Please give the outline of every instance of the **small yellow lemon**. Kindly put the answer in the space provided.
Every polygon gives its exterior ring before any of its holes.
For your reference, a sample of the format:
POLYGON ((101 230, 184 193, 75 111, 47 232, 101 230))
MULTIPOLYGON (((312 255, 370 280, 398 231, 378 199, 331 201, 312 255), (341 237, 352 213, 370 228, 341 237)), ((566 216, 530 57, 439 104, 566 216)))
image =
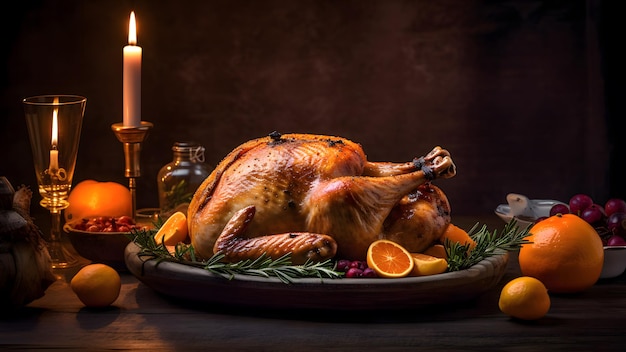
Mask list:
POLYGON ((70 282, 70 286, 83 304, 88 307, 105 307, 110 305, 118 298, 121 287, 121 280, 117 271, 111 267, 104 264, 89 264, 79 270, 70 282))
POLYGON ((548 313, 551 304, 548 292, 544 284, 536 278, 526 276, 522 276, 509 281, 503 288, 499 300, 499 307, 502 312, 512 317, 525 320, 536 320, 543 317, 548 313))

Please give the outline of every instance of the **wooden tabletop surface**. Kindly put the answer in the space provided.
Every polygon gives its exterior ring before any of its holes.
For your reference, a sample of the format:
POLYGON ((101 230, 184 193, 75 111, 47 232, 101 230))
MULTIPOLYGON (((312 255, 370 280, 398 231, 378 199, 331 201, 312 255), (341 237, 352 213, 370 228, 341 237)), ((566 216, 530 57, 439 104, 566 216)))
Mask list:
POLYGON ((267 351, 295 351, 322 350, 347 351, 385 350, 394 351, 406 350, 419 351, 443 350, 448 351, 580 351, 626 351, 626 273, 614 279, 601 280, 590 289, 578 294, 564 295, 551 295, 552 304, 548 315, 535 322, 525 322, 512 319, 500 312, 497 303, 501 287, 509 280, 521 276, 516 253, 511 253, 506 273, 498 286, 468 302, 432 306, 425 309, 392 312, 258 311, 225 307, 200 307, 160 295, 126 272, 121 272, 122 286, 120 295, 110 308, 97 310, 85 308, 67 284, 72 273, 67 273, 47 290, 45 295, 16 313, 0 315, 0 350, 87 350, 92 351, 113 350, 240 351, 244 350, 267 351))

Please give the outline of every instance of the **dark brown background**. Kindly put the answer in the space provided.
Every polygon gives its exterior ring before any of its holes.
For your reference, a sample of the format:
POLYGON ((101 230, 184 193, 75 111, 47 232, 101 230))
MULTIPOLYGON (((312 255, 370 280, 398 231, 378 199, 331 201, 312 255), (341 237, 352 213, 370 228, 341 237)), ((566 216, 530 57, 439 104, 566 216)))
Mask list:
POLYGON ((14 11, 2 10, 2 66, 0 86, 0 173, 16 184, 36 185, 21 102, 24 97, 41 94, 81 94, 88 98, 74 184, 87 178, 128 184, 123 175, 123 151, 109 126, 122 120, 122 47, 126 44, 129 12, 135 10, 138 23, 138 40, 143 49, 143 119, 155 123, 142 152, 142 175, 138 187, 139 207, 157 206, 156 175, 160 167, 172 160, 171 146, 175 141, 194 140, 205 146, 208 163, 215 165, 225 154, 244 141, 276 131, 340 135, 361 143, 372 161, 406 161, 428 152, 436 144, 450 150, 459 170, 455 178, 438 182, 451 200, 454 215, 489 214, 512 191, 538 198, 568 199, 575 193, 588 193, 600 204, 612 196, 626 197, 623 174, 618 171, 623 159, 623 123, 621 59, 617 52, 624 41, 617 1, 481 1, 477 0, 409 1, 254 1, 232 0, 168 1, 62 1, 42 0, 16 2, 14 11))

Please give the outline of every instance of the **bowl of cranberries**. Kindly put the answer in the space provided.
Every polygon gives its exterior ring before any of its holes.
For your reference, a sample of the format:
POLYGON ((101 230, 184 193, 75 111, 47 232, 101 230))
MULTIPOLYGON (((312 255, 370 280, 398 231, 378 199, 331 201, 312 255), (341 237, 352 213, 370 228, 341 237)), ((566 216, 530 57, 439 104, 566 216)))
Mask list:
POLYGON ((568 204, 555 205, 550 211, 549 216, 555 215, 559 213, 564 214, 569 213, 577 215, 594 227, 604 246, 604 263, 600 278, 612 278, 622 275, 626 269, 626 201, 620 198, 613 198, 609 199, 603 204, 596 203, 589 195, 583 194, 576 194, 570 198, 568 204))
POLYGON ((64 224, 64 230, 68 236, 73 247, 80 256, 93 262, 106 264, 120 271, 125 271, 126 267, 124 257, 124 252, 126 247, 131 240, 131 230, 144 227, 137 224, 130 216, 108 217, 99 217, 87 218, 64 224))

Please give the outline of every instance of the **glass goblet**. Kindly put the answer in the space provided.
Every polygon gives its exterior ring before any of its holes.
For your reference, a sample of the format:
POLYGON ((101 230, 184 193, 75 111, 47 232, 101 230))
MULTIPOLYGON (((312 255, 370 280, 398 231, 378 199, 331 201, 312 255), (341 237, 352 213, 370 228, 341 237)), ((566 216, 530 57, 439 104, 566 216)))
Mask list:
POLYGON ((40 205, 50 211, 51 217, 51 229, 48 247, 52 261, 52 268, 66 268, 75 265, 78 261, 62 246, 61 237, 61 213, 69 204, 67 200, 71 188, 77 156, 84 112, 87 98, 75 95, 42 95, 25 98, 23 102, 39 192, 42 198, 40 205))

